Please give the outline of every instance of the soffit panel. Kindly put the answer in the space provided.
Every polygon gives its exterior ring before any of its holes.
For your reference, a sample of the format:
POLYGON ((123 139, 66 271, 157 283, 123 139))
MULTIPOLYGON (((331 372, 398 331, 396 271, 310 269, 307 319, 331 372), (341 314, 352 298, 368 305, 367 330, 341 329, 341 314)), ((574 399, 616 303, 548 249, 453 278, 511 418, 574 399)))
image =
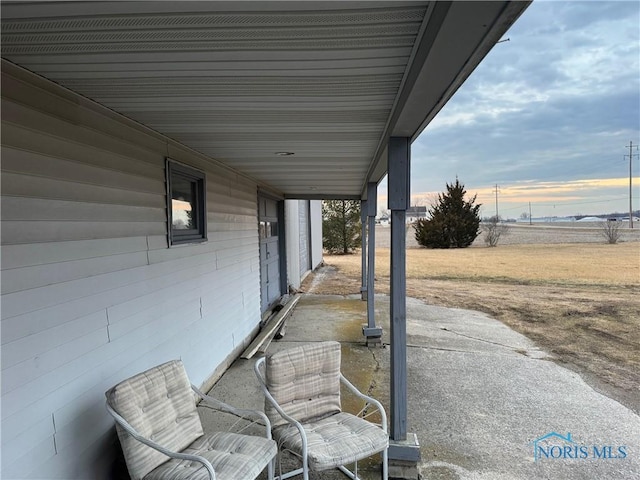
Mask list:
POLYGON ((333 195, 358 195, 393 105, 426 10, 426 2, 319 2, 310 11, 308 2, 273 2, 266 10, 264 2, 225 3, 227 11, 211 11, 216 2, 170 2, 141 2, 135 5, 122 5, 130 2, 108 2, 99 6, 81 3, 71 12, 66 4, 48 5, 38 14, 31 6, 3 5, 2 56, 94 100, 261 181, 286 194, 320 191, 333 195), (275 152, 296 152, 292 157, 276 157, 275 152))

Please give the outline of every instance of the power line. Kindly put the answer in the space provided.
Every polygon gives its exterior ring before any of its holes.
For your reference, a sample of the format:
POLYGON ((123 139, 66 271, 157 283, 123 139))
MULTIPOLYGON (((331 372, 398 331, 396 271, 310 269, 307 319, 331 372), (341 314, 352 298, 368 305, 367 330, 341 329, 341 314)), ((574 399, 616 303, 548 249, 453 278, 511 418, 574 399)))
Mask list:
MULTIPOLYGON (((627 155, 629 158, 629 228, 633 229, 633 219, 632 196, 632 161, 634 156, 639 156, 639 154, 633 154, 633 143, 631 140, 628 147, 629 149, 629 154, 623 156, 624 159, 627 155)), ((638 148, 636 145, 636 151, 638 148)))

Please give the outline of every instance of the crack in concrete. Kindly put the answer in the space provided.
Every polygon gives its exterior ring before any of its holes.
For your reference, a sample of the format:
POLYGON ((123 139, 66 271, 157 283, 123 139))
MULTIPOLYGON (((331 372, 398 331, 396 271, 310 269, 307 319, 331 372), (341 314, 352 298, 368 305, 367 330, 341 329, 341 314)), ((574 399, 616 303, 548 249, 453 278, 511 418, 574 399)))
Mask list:
POLYGON ((503 344, 498 342, 495 342, 476 337, 468 335, 458 332, 449 329, 445 327, 440 327, 440 331, 441 330, 448 332, 467 338, 495 345, 504 347, 515 351, 519 350, 522 351, 522 348, 512 346, 503 344))
MULTIPOLYGON (((454 349, 450 348, 436 347, 425 345, 409 344, 405 344, 409 348, 413 348, 427 350, 431 350, 448 352, 463 353, 477 354, 492 355, 504 355, 509 356, 511 355, 506 353, 492 352, 470 350, 454 349)), ((513 352, 520 354, 532 360, 536 360, 547 361, 551 358, 547 356, 541 357, 534 357, 529 355, 528 352, 521 349, 514 349, 513 352)), ((383 345, 389 346, 389 344, 385 344, 383 345)))
MULTIPOLYGON (((368 348, 369 352, 370 352, 375 363, 375 367, 373 373, 374 377, 380 370, 380 362, 376 357, 374 349, 370 348, 368 348)), ((375 379, 375 378, 372 377, 369 387, 367 390, 367 395, 369 396, 373 396, 372 394, 373 390, 377 387, 377 383, 375 379)))
MULTIPOLYGON (((381 368, 380 363, 376 356, 373 348, 368 347, 369 352, 370 352, 375 363, 375 367, 372 374, 372 377, 366 392, 366 396, 373 397, 373 391, 377 386, 377 382, 374 376, 379 372, 381 368)), ((367 418, 371 404, 367 404, 361 413, 362 418, 367 418)))

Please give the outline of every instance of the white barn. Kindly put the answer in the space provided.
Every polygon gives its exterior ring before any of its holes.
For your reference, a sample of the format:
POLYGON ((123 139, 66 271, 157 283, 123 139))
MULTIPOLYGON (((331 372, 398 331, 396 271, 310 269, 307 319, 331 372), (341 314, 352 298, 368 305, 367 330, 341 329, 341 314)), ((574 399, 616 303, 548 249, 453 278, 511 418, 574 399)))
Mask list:
POLYGON ((113 422, 104 409, 104 392, 118 381, 169 359, 182 358, 193 383, 208 387, 257 333, 263 312, 322 261, 321 198, 366 199, 366 184, 376 183, 387 173, 387 142, 391 136, 414 140, 528 4, 504 2, 2 2, 2 197, 1 402, 2 478, 108 478, 114 442, 113 422))

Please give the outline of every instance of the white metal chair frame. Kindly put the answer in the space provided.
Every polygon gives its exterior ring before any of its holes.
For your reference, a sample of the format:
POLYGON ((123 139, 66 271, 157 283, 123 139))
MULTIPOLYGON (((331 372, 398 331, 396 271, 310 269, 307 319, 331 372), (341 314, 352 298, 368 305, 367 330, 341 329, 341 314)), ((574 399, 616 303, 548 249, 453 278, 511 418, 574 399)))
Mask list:
MULTIPOLYGON (((281 469, 280 449, 281 445, 278 445, 278 451, 279 475, 275 478, 279 480, 283 480, 303 473, 303 480, 308 480, 308 472, 307 439, 304 426, 298 421, 286 414, 268 390, 262 369, 264 365, 266 357, 260 357, 254 365, 254 370, 258 379, 263 392, 265 396, 283 418, 292 425, 296 427, 301 437, 302 445, 302 452, 299 453, 288 450, 292 454, 301 458, 302 463, 302 467, 296 470, 282 474, 281 469)), ((375 425, 379 425, 384 432, 387 433, 387 418, 385 410, 381 403, 377 400, 360 392, 353 384, 340 373, 340 377, 341 383, 345 385, 349 391, 361 399, 365 400, 365 404, 356 416, 365 419, 377 411, 381 417, 381 423, 375 425), (368 411, 371 405, 377 408, 368 411)), ((388 480, 388 447, 382 451, 382 480, 388 480)), ((357 461, 352 472, 342 465, 337 468, 350 478, 354 480, 360 480, 357 474, 357 461)))
MULTIPOLYGON (((193 461, 201 463, 208 472, 210 480, 216 480, 216 474, 213 465, 205 458, 198 455, 186 454, 169 450, 155 442, 141 435, 119 414, 107 402, 106 405, 107 410, 125 431, 138 441, 162 453, 168 457, 183 460, 193 461)), ((271 439, 271 425, 269 419, 263 412, 252 410, 236 408, 201 392, 198 388, 191 384, 191 388, 202 400, 202 406, 237 416, 238 418, 234 425, 243 419, 256 423, 256 419, 264 422, 266 429, 266 438, 271 439)), ((268 480, 274 480, 274 459, 268 463, 268 480)), ((248 426, 241 430, 248 428, 248 426)))

